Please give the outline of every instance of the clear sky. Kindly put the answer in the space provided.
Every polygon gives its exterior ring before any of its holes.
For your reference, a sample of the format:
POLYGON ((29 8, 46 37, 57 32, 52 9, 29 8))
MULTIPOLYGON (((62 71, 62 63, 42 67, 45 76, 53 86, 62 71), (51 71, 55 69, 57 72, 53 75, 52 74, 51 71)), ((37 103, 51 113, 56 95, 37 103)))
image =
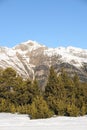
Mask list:
POLYGON ((5 46, 12 47, 19 43, 29 40, 34 40, 49 47, 53 47, 66 46, 64 47, 71 46, 78 47, 87 49, 87 1, 86 3, 87 0, 0 0, 0 46, 5 46))

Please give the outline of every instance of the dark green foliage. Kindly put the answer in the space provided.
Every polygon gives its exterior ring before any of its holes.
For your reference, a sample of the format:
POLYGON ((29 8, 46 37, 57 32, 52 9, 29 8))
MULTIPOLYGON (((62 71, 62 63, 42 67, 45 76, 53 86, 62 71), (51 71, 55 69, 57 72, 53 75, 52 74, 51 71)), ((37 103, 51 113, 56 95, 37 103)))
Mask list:
POLYGON ((49 75, 48 80, 45 91, 45 99, 47 102, 47 103, 52 111, 57 115, 61 115, 74 116, 78 116, 87 114, 87 83, 81 83, 79 80, 79 78, 77 74, 76 73, 72 80, 64 70, 63 68, 61 71, 61 73, 58 77, 57 75, 53 68, 50 68, 50 72, 49 75))
POLYGON ((39 118, 47 118, 52 116, 53 114, 49 108, 49 107, 46 102, 43 98, 42 96, 37 96, 33 101, 30 107, 29 111, 29 115, 31 115, 32 119, 39 118))
POLYGON ((38 83, 36 79, 33 81, 28 80, 30 79, 23 80, 16 72, 16 71, 11 68, 8 68, 4 70, 0 70, 0 112, 9 112, 14 113, 16 112, 24 114, 28 114, 30 115, 32 119, 39 118, 46 118, 50 117, 54 115, 75 116, 79 116, 87 114, 87 83, 83 83, 79 81, 79 78, 77 74, 71 79, 68 75, 64 69, 62 69, 60 74, 58 76, 53 67, 51 67, 49 71, 49 74, 46 86, 45 85, 45 90, 43 93, 41 90, 38 86, 38 83))
POLYGON ((54 71, 53 66, 52 68, 51 66, 50 71, 47 84, 45 90, 46 96, 50 96, 50 94, 55 95, 57 95, 57 92, 59 92, 55 90, 58 88, 58 84, 57 75, 54 71))

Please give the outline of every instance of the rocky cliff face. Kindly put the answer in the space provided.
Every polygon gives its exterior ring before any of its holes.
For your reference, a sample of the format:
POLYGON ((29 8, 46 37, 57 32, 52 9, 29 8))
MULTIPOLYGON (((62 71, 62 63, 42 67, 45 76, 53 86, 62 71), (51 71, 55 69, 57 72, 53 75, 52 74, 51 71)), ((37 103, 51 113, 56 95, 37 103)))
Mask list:
POLYGON ((80 78, 80 80, 85 81, 87 81, 87 50, 82 49, 73 47, 69 47, 65 48, 64 47, 54 48, 48 48, 45 46, 37 43, 37 42, 28 40, 29 41, 22 43, 12 48, 2 47, 0 47, 0 68, 12 67, 13 68, 24 78, 29 78, 33 79, 36 77, 39 81, 42 86, 46 82, 47 74, 48 76, 49 67, 53 65, 57 73, 59 73, 62 67, 63 67, 72 77, 74 73, 77 72, 80 78))

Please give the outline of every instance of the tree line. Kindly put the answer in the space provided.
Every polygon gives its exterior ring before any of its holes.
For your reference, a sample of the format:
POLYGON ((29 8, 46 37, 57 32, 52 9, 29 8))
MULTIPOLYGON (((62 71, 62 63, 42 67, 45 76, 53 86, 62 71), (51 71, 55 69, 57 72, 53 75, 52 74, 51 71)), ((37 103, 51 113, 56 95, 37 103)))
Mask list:
POLYGON ((86 115, 87 113, 87 83, 83 82, 80 82, 78 75, 76 73, 71 79, 70 77, 64 69, 62 69, 60 74, 58 76, 53 67, 52 66, 49 70, 49 73, 46 85, 45 86, 45 92, 41 91, 41 86, 39 87, 36 79, 32 81, 29 79, 24 80, 24 79, 17 74, 15 70, 11 68, 7 68, 4 70, 1 69, 0 72, 0 112, 8 112, 15 113, 28 114, 32 119, 41 118, 46 118, 54 116, 52 115, 69 116, 79 116, 86 115))

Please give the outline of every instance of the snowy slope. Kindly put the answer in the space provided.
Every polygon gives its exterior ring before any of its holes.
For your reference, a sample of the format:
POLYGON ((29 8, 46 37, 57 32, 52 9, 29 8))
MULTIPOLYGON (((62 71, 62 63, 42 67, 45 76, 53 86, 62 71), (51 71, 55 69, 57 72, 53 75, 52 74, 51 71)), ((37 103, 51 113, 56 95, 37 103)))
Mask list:
POLYGON ((7 113, 9 114, 4 113, 0 113, 0 130, 87 130, 87 116, 79 117, 58 117, 46 119, 30 120, 28 117, 28 115, 21 115, 13 114, 7 113))
POLYGON ((63 62, 69 63, 78 67, 81 67, 83 63, 87 63, 87 50, 84 50, 80 48, 70 47, 72 46, 65 48, 64 47, 54 48, 49 48, 49 49, 44 51, 44 54, 49 56, 50 57, 54 56, 55 54, 57 56, 58 55, 62 58, 60 60, 63 62))

